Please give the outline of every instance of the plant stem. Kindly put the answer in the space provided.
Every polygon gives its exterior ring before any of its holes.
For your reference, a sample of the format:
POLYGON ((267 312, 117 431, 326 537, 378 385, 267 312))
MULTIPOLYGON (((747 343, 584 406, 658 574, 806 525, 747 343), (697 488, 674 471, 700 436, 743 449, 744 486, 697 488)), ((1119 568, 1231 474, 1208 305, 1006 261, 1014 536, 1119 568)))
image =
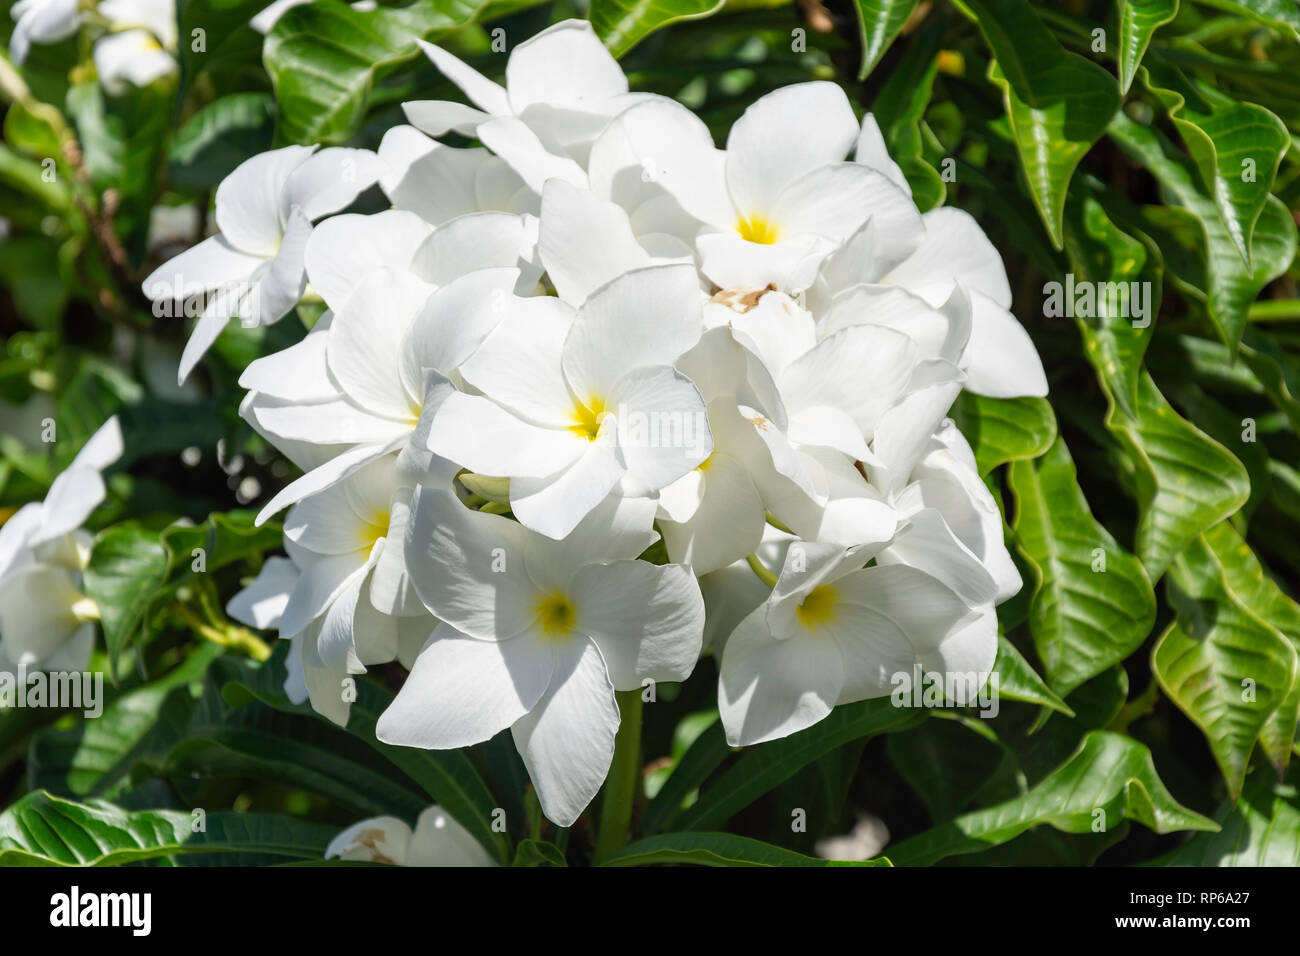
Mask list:
POLYGON ((1258 322, 1283 321, 1300 321, 1300 300, 1294 299, 1273 299, 1254 303, 1249 307, 1247 315, 1249 321, 1258 322))
POLYGON ((755 554, 750 554, 746 559, 751 568, 758 577, 770 588, 774 588, 778 581, 778 576, 765 567, 755 554))
POLYGON ((594 856, 598 863, 627 844, 633 807, 641 782, 641 745, 642 707, 641 690, 635 690, 616 692, 616 697, 621 719, 615 742, 615 750, 609 774, 605 786, 594 856))
POLYGON ((189 608, 177 600, 172 605, 173 612, 199 635, 207 640, 220 645, 243 651, 258 661, 266 661, 271 655, 271 649, 267 644, 246 628, 228 624, 223 628, 215 627, 203 621, 189 608))

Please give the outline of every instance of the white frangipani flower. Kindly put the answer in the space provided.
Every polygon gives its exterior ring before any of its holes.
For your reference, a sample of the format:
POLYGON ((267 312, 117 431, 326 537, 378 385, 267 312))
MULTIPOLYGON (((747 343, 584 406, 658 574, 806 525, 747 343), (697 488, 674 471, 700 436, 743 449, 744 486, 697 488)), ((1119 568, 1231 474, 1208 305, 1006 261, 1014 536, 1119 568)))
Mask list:
POLYGON ((645 95, 629 94, 627 80, 620 67, 595 34, 589 21, 572 19, 554 25, 512 49, 505 69, 506 87, 493 82, 445 50, 420 40, 420 46, 439 70, 465 93, 474 107, 447 101, 413 101, 402 104, 410 124, 436 137, 451 131, 477 138, 514 165, 517 156, 529 157, 548 152, 562 168, 579 171, 591 144, 611 118, 645 95))
POLYGON ((433 805, 420 812, 414 831, 406 822, 391 816, 381 816, 360 821, 339 833, 330 843, 325 852, 325 858, 413 867, 489 867, 500 865, 465 828, 439 806, 433 805))
POLYGON ((419 655, 403 688, 377 723, 377 737, 388 743, 432 749, 452 749, 485 741, 509 726, 545 813, 557 825, 570 826, 599 790, 612 759, 620 717, 614 691, 640 689, 642 680, 681 681, 689 675, 700 652, 704 613, 698 586, 688 570, 678 565, 659 566, 635 559, 656 537, 648 529, 655 505, 647 499, 608 498, 562 541, 551 540, 505 518, 471 511, 444 490, 419 489, 407 538, 407 561, 420 598, 443 621, 419 655))
POLYGON ((798 542, 789 546, 778 582, 767 601, 748 615, 728 638, 720 663, 719 708, 729 745, 741 747, 787 736, 823 720, 834 706, 887 695, 894 689, 893 676, 920 667, 925 671, 988 674, 997 651, 997 618, 974 611, 955 592, 925 572, 903 565, 865 566, 874 549, 798 542))
POLYGON ((9 46, 10 55, 15 64, 21 65, 26 58, 32 44, 51 44, 66 39, 76 33, 81 21, 79 0, 17 0, 12 7, 10 13, 15 23, 9 46))
POLYGON ((468 213, 495 211, 535 215, 539 211, 538 198, 506 161, 481 148, 461 149, 440 144, 412 126, 396 126, 384 135, 377 154, 384 167, 379 182, 394 207, 415 212, 426 222, 436 226, 468 213))
MULTIPOLYGON (((258 517, 262 521, 283 506, 324 488, 384 454, 405 449, 417 432, 423 440, 410 453, 422 456, 424 469, 435 468, 423 438, 441 400, 454 390, 450 379, 504 316, 520 273, 516 268, 488 268, 471 271, 438 288, 410 274, 379 270, 360 282, 340 312, 294 347, 251 364, 240 379, 257 397, 243 411, 272 440, 312 445, 343 446, 348 449, 328 459, 280 492, 258 517)), ((435 471, 449 481, 456 468, 440 462, 435 471)))
POLYGON ((216 222, 221 231, 161 266, 142 283, 145 294, 155 301, 181 301, 196 293, 212 293, 184 350, 177 379, 183 381, 233 316, 255 326, 277 322, 297 304, 306 289, 305 250, 316 219, 343 208, 377 180, 380 170, 377 157, 367 150, 331 148, 317 152, 314 148, 290 146, 254 156, 240 165, 218 187, 215 200, 216 222))
MULTIPOLYGON (((774 282, 783 291, 798 292, 813 283, 820 261, 871 217, 896 246, 912 247, 921 234, 920 217, 910 198, 887 175, 864 165, 845 161, 859 134, 859 127, 843 90, 829 82, 813 82, 782 88, 755 101, 732 128, 725 151, 716 150, 706 126, 685 107, 664 102, 638 105, 619 118, 617 141, 629 171, 647 172, 693 217, 709 227, 696 240, 702 273, 722 289, 759 290, 774 282)), ((601 178, 608 181, 615 173, 606 169, 601 178)))
POLYGON ((109 34, 96 41, 93 50, 93 58, 100 81, 109 95, 120 95, 126 92, 129 86, 146 86, 162 77, 176 75, 179 69, 175 60, 149 31, 142 29, 133 29, 109 34))
POLYGON ((119 421, 113 416, 87 441, 71 464, 53 480, 44 501, 25 504, 0 527, 0 664, 51 670, 83 670, 89 661, 94 639, 94 622, 100 617, 95 602, 81 593, 81 576, 90 556, 91 536, 81 527, 106 495, 101 472, 119 459, 123 449, 119 421))
POLYGON ((553 298, 517 299, 508 314, 459 373, 484 396, 450 393, 432 418, 428 449, 479 474, 509 478, 511 508, 523 525, 560 539, 611 492, 641 496, 665 487, 703 462, 713 449, 704 402, 694 384, 671 366, 699 339, 702 297, 693 267, 670 264, 628 272, 591 295, 577 313, 553 298))

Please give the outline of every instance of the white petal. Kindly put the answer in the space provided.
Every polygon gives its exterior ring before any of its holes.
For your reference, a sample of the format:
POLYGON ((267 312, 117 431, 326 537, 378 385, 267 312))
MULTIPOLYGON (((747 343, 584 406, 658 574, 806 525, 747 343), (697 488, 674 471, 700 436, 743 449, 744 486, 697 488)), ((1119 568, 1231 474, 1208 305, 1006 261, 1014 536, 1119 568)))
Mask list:
POLYGON ((1005 309, 1011 306, 1011 292, 1001 257, 986 235, 969 213, 954 207, 943 207, 924 213, 925 237, 920 246, 903 262, 894 267, 885 280, 903 286, 937 307, 948 298, 956 281, 989 297, 1005 309))
POLYGON ((457 277, 478 269, 498 267, 517 267, 526 241, 526 225, 519 215, 496 212, 485 212, 462 216, 435 229, 416 251, 410 264, 411 271, 420 278, 435 285, 445 285, 457 277))
POLYGON ((884 174, 901 190, 911 196, 910 186, 901 170, 890 156, 881 131, 875 117, 868 112, 863 118, 862 124, 854 155, 855 162, 864 165, 884 174))
POLYGON ((454 132, 469 137, 475 136, 478 126, 490 119, 491 114, 460 103, 430 100, 426 101, 409 101, 402 103, 403 112, 412 125, 431 136, 441 136, 448 132, 454 132))
POLYGON ((275 255, 283 236, 284 219, 289 209, 282 200, 290 175, 312 155, 314 147, 289 146, 256 155, 242 163, 217 187, 215 199, 215 217, 220 230, 231 245, 243 252, 268 258, 275 255))
POLYGON ((651 257, 637 242, 626 214, 622 209, 584 189, 579 189, 561 180, 550 180, 543 190, 541 212, 540 253, 548 274, 561 299, 573 305, 579 305, 596 289, 625 272, 653 264, 651 257))
POLYGON ((664 487, 695 468, 709 456, 714 446, 705 404, 698 390, 690 380, 670 367, 641 367, 628 372, 615 386, 610 397, 617 420, 618 444, 630 480, 636 483, 633 493, 644 494, 664 487))
POLYGON ((507 161, 534 192, 541 194, 546 180, 553 178, 559 178, 575 186, 586 188, 586 175, 580 166, 571 159, 549 152, 532 129, 521 120, 514 117, 497 117, 479 126, 477 132, 480 140, 496 154, 507 161))
POLYGON ((239 622, 258 629, 277 629, 291 591, 299 576, 298 570, 289 559, 273 555, 266 560, 254 581, 235 595, 226 605, 226 613, 239 622))
POLYGON ((540 478, 558 473, 579 459, 587 451, 587 439, 569 430, 541 427, 525 421, 486 398, 457 393, 448 396, 434 416, 429 433, 429 449, 437 455, 451 460, 479 474, 515 478, 519 476, 540 478))
POLYGON ((312 331, 300 341, 278 352, 256 359, 247 366, 238 381, 239 387, 261 393, 269 397, 292 402, 316 402, 338 397, 338 390, 329 377, 326 358, 327 331, 329 323, 322 327, 323 316, 312 331))
POLYGON ((412 424, 417 420, 420 394, 416 393, 414 383, 405 384, 398 373, 407 345, 407 332, 420 315, 433 291, 429 285, 405 273, 382 270, 363 279, 336 316, 330 328, 326 352, 330 372, 343 391, 360 406, 373 414, 412 424))
POLYGON ((470 832, 441 808, 437 806, 431 806, 420 813, 405 865, 415 867, 419 866, 462 867, 489 867, 499 865, 470 832))
POLYGON ((890 246, 906 251, 909 238, 919 241, 923 231, 921 217, 911 199, 882 173, 850 162, 819 167, 800 177, 784 189, 770 211, 771 221, 785 234, 796 235, 812 233, 841 242, 857 231, 870 216, 890 246))
POLYGON ((449 376, 462 365, 502 319, 510 307, 520 270, 513 268, 494 268, 477 270, 457 278, 436 290, 427 300, 407 331, 401 347, 400 360, 401 379, 407 393, 417 400, 422 395, 425 370, 434 370, 449 376))
POLYGON ((583 20, 566 20, 545 30, 516 47, 510 56, 506 69, 506 82, 511 108, 519 113, 532 102, 598 109, 602 100, 629 92, 627 80, 618 64, 596 36, 589 21, 583 20))
POLYGON ((580 399, 597 397, 608 402, 615 385, 633 368, 671 365, 699 340, 702 329, 702 295, 696 270, 687 264, 651 266, 624 274, 592 293, 580 311, 564 346, 564 373, 580 399))
POLYGON ((423 603, 440 618, 470 636, 485 640, 513 639, 536 620, 535 593, 524 566, 527 531, 519 524, 504 517, 478 513, 466 508, 450 492, 426 488, 418 489, 412 505, 413 517, 407 532, 406 563, 423 603))
POLYGON ((720 665, 718 704, 729 746, 746 746, 781 738, 811 726, 827 716, 838 699, 844 678, 840 653, 834 641, 819 635, 801 635, 782 640, 774 637, 765 625, 765 606, 761 606, 743 620, 727 640, 720 665))
POLYGON ((552 680, 553 661, 549 647, 526 636, 500 642, 471 639, 445 623, 437 627, 394 700, 377 721, 376 736, 384 743, 437 750, 455 749, 484 742, 510 726, 535 707, 552 680))
POLYGON ((534 785, 545 815, 558 826, 571 826, 597 793, 606 776, 612 759, 620 717, 605 665, 594 643, 581 639, 572 643, 566 656, 558 658, 550 687, 535 708, 512 727, 513 738, 534 785))
POLYGON ((510 497, 513 512, 522 524, 553 539, 559 539, 568 535, 589 512, 605 499, 627 470, 619 459, 612 429, 606 429, 594 442, 579 439, 586 446, 572 463, 562 470, 544 477, 511 476, 510 497))
POLYGON ((727 143, 727 185, 738 213, 745 217, 770 214, 780 193, 792 182, 822 165, 843 162, 858 136, 858 124, 843 89, 833 83, 821 81, 789 86, 765 95, 748 107, 732 128, 727 143))
POLYGON ((613 119, 591 148, 589 166, 592 191, 631 210, 652 194, 651 187, 660 187, 669 192, 689 215, 722 229, 734 228, 736 214, 726 193, 724 167, 726 154, 715 147, 707 126, 691 110, 674 101, 657 97, 629 108, 613 119))
POLYGON ((327 219, 315 227, 306 249, 305 268, 312 287, 335 312, 342 307, 362 279, 383 268, 403 271, 409 266, 416 250, 431 233, 431 227, 414 213, 398 210, 388 210, 372 215, 345 214, 327 219))
POLYGON ((555 297, 532 297, 508 300, 505 316, 480 347, 461 367, 461 373, 466 381, 505 406, 536 423, 561 428, 573 426, 575 413, 574 401, 562 373, 563 344, 574 319, 574 311, 555 297))
POLYGON ((364 191, 377 182, 382 168, 379 159, 373 152, 363 149, 333 147, 318 151, 293 171, 286 185, 284 201, 286 209, 301 207, 309 220, 314 220, 348 206, 364 191))
POLYGON ((700 654, 704 621, 704 604, 694 575, 681 565, 656 566, 643 561, 628 560, 589 565, 579 570, 572 584, 572 598, 577 611, 577 627, 597 644, 604 659, 615 690, 637 690, 645 678, 657 681, 683 681, 689 676, 700 654))
POLYGON ((977 290, 970 295, 973 309, 971 335, 963 361, 968 377, 966 386, 971 392, 994 397, 1047 396, 1048 386, 1041 361, 1030 337, 1014 315, 977 290))
POLYGON ((505 89, 488 79, 453 55, 430 43, 417 39, 417 43, 437 68, 463 91, 476 106, 490 114, 505 114, 510 112, 510 105, 505 89))

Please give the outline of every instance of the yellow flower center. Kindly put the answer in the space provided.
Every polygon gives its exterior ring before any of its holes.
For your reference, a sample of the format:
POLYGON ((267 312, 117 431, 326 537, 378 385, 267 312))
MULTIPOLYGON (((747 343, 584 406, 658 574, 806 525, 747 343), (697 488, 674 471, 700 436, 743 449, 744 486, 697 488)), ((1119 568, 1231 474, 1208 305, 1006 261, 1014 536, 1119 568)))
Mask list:
POLYGON ((779 238, 779 228, 761 215, 753 214, 748 217, 740 219, 737 223, 736 229, 742 239, 759 244, 775 244, 779 238))
POLYGON ((595 441, 599 433, 600 426, 606 414, 604 398, 595 395, 584 403, 576 401, 573 411, 573 418, 575 423, 570 430, 590 441, 595 441))
POLYGON ((809 593, 795 610, 796 616, 805 628, 812 629, 828 622, 834 618, 837 601, 837 591, 829 585, 822 585, 815 588, 809 593))
POLYGON ((544 637, 553 640, 563 640, 572 636, 576 620, 576 609, 563 592, 556 591, 542 597, 536 605, 539 628, 544 637))
POLYGON ((359 530, 360 546, 368 554, 379 540, 387 536, 391 517, 389 512, 385 511, 376 513, 370 520, 365 522, 359 530))

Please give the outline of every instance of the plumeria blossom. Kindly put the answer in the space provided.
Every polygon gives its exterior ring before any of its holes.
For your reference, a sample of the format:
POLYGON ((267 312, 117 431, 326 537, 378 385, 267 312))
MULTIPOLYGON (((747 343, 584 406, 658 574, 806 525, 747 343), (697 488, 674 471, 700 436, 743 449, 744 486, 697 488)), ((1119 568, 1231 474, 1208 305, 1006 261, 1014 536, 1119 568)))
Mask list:
POLYGON ((749 745, 786 736, 824 719, 834 706, 887 695, 894 689, 894 674, 911 674, 918 665, 926 672, 988 674, 998 649, 996 618, 975 613, 954 591, 925 572, 903 565, 864 566, 873 555, 871 548, 801 543, 791 545, 772 595, 741 622, 727 640, 720 667, 719 708, 729 745, 749 745))
POLYGON ((76 33, 81 21, 80 5, 79 0, 16 0, 11 9, 11 16, 15 22, 10 41, 10 55, 15 64, 22 64, 26 58, 32 44, 50 44, 66 39, 76 33))
MULTIPOLYGON (((962 389, 997 397, 1044 394, 1048 383, 1032 343, 1011 312, 1010 287, 999 254, 968 214, 943 208, 921 214, 873 116, 858 119, 838 86, 818 81, 780 89, 753 102, 717 148, 713 132, 683 104, 634 91, 586 21, 564 21, 512 49, 502 87, 440 48, 423 44, 427 56, 470 102, 410 101, 375 152, 291 147, 258 155, 234 171, 215 196, 219 233, 160 268, 145 286, 157 299, 236 288, 236 296, 211 296, 180 365, 183 378, 231 318, 272 323, 310 292, 326 310, 299 341, 244 368, 241 416, 303 473, 272 494, 258 520, 285 510, 285 557, 272 558, 227 607, 232 617, 289 641, 286 693, 338 724, 349 720, 348 688, 375 664, 410 671, 376 728, 385 743, 438 750, 474 746, 509 728, 549 819, 567 827, 583 813, 609 773, 621 716, 616 692, 689 676, 702 652, 719 661, 718 706, 731 745, 761 744, 809 727, 840 705, 891 693, 895 675, 916 669, 988 675, 997 652, 997 606, 1022 586, 1004 542, 1003 518, 950 411, 962 389), (344 211, 373 183, 392 206, 379 212, 344 211)), ((329 855, 362 861, 492 861, 451 819, 433 807, 416 824, 379 817, 340 833, 329 855)))
POLYGON ((110 32, 94 42, 93 57, 100 82, 110 95, 119 95, 127 91, 129 86, 145 86, 163 77, 177 74, 179 70, 175 57, 177 46, 176 10, 174 0, 103 0, 98 7, 98 12, 109 20, 110 32))
POLYGON ((433 805, 421 812, 413 829, 405 821, 389 816, 375 817, 358 822, 339 833, 327 847, 324 858, 412 867, 487 867, 500 865, 468 831, 441 807, 433 805))
POLYGON ((680 565, 656 566, 635 558, 656 539, 649 527, 655 505, 647 499, 609 497, 560 542, 501 517, 469 510, 448 492, 428 488, 417 491, 407 535, 407 563, 420 598, 443 622, 422 649, 403 688, 378 722, 377 735, 387 743, 446 750, 482 742, 509 727, 548 817, 560 826, 570 826, 599 790, 612 758, 620 716, 613 692, 640 689, 643 680, 681 681, 689 675, 700 652, 704 613, 698 585, 688 570, 680 565))
POLYGON ((798 292, 812 283, 821 260, 872 217, 896 244, 906 247, 920 234, 920 217, 909 197, 885 174, 866 165, 845 161, 861 131, 843 90, 831 83, 811 82, 780 89, 757 100, 733 126, 724 151, 717 150, 705 125, 683 106, 658 102, 639 105, 620 117, 618 137, 638 144, 624 153, 677 200, 682 209, 708 226, 696 239, 702 273, 722 289, 762 289, 772 282, 785 291, 798 292))
POLYGON ((601 288, 576 312, 552 298, 518 299, 506 317, 459 372, 484 395, 449 394, 431 420, 429 450, 480 474, 509 478, 511 508, 522 523, 554 538, 562 538, 610 492, 643 496, 666 486, 702 463, 714 448, 705 406, 697 387, 672 365, 698 338, 701 321, 701 297, 695 270, 682 264, 633 270, 601 288))
POLYGON ((91 536, 81 527, 106 495, 101 472, 119 459, 123 451, 120 427, 115 416, 103 425, 83 447, 68 468, 54 479, 44 501, 26 504, 0 527, 0 665, 52 670, 84 670, 90 658, 99 611, 94 601, 81 593, 81 575, 89 559, 91 536))
MULTIPOLYGON (((310 470, 263 509, 261 520, 290 502, 327 487, 382 455, 400 450, 421 458, 424 480, 433 480, 434 460, 427 452, 426 431, 444 398, 454 390, 448 377, 464 364, 503 317, 520 273, 516 268, 486 268, 468 272, 438 287, 410 274, 380 270, 361 282, 338 314, 295 347, 249 365, 240 384, 256 389, 255 398, 244 406, 245 416, 274 441, 306 444, 343 444, 347 449, 310 470)), ((449 479, 457 469, 442 461, 435 470, 449 479)))
POLYGON ((285 520, 285 545, 289 558, 268 562, 259 578, 233 599, 227 611, 236 619, 260 629, 274 628, 293 643, 288 691, 297 702, 309 698, 318 711, 338 723, 346 723, 348 708, 342 690, 347 677, 365 672, 366 666, 409 657, 411 649, 420 645, 437 624, 416 597, 406 567, 402 543, 410 512, 411 488, 404 485, 394 455, 365 465, 344 480, 292 507, 285 520))
POLYGON ((592 142, 611 118, 645 95, 630 94, 626 77, 586 20, 566 20, 547 29, 512 49, 506 66, 504 87, 490 80, 447 51, 420 40, 420 46, 438 69, 462 90, 474 106, 447 101, 413 101, 402 104, 410 123, 435 137, 451 131, 476 138, 511 162, 513 158, 529 161, 544 154, 554 157, 554 164, 566 170, 580 170, 592 142))
POLYGON ((184 350, 177 378, 182 382, 233 317, 253 326, 276 322, 297 304, 306 289, 305 252, 316 219, 343 208, 377 180, 380 170, 377 157, 367 150, 333 148, 317 151, 310 147, 290 146, 258 155, 242 163, 218 186, 215 199, 216 221, 221 232, 162 265, 142 283, 145 294, 155 301, 182 302, 195 293, 208 294, 208 301, 184 350))

